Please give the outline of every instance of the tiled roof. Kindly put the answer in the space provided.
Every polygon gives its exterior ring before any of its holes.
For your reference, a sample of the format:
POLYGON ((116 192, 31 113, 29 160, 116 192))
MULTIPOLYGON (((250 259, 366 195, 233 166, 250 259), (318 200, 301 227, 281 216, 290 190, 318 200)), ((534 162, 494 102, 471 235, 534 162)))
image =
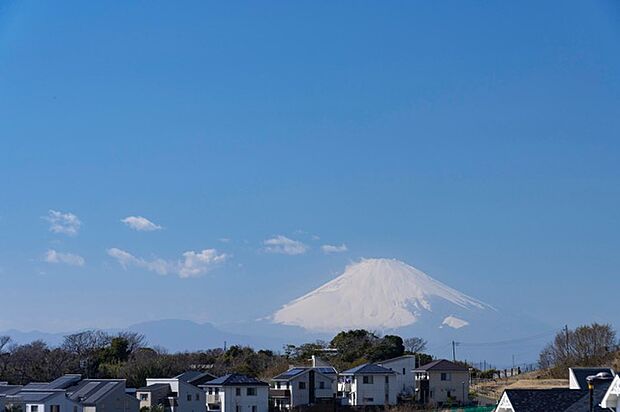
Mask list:
POLYGON ((395 374, 392 370, 385 368, 376 364, 367 363, 362 365, 352 368, 341 373, 341 375, 369 374, 395 374))
POLYGON ((246 375, 238 374, 230 374, 217 378, 206 383, 201 386, 238 386, 242 385, 255 386, 268 386, 268 384, 255 378, 246 375))

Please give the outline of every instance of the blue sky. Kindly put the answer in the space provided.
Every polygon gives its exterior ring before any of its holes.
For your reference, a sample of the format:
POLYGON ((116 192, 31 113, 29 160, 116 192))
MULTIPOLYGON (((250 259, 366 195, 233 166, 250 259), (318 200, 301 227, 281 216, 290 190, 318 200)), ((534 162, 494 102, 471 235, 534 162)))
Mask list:
POLYGON ((119 327, 143 320, 177 318, 219 323, 258 318, 327 281, 360 257, 398 257, 453 287, 500 308, 512 306, 554 326, 599 321, 619 323, 616 281, 620 265, 620 5, 610 1, 506 2, 202 2, 133 1, 129 2, 0 2, 0 281, 2 292, 1 328, 65 331, 85 327, 119 327), (137 231, 120 220, 133 216, 147 218, 161 229, 137 231), (325 254, 322 245, 346 246, 346 251, 325 254))

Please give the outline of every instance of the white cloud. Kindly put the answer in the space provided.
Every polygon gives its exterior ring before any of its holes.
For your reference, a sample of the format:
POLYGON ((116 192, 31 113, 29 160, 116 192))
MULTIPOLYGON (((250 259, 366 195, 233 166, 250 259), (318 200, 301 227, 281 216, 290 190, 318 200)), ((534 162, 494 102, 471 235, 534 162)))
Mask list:
POLYGON ((44 261, 51 263, 61 263, 70 265, 75 266, 82 266, 85 264, 85 260, 83 257, 76 254, 68 253, 62 253, 57 251, 53 249, 49 249, 45 254, 44 261))
POLYGON ((301 242, 286 237, 282 235, 277 236, 266 240, 263 243, 265 246, 264 250, 269 253, 277 253, 282 254, 293 255, 304 254, 309 248, 308 246, 301 242))
POLYGON ((49 230, 55 233, 59 233, 66 234, 72 236, 77 235, 80 227, 81 223, 77 216, 71 213, 64 213, 57 211, 53 210, 49 210, 47 216, 43 218, 51 224, 49 230))
POLYGON ((132 229, 139 231, 153 231, 162 229, 162 227, 147 219, 141 216, 130 216, 120 220, 132 229))
POLYGON ((348 251, 348 247, 344 244, 339 245, 332 245, 326 244, 321 246, 322 251, 327 254, 336 253, 340 253, 348 251))
POLYGON ((218 254, 217 250, 213 249, 205 249, 200 252, 188 251, 183 254, 184 260, 181 265, 178 273, 181 278, 196 277, 208 272, 214 265, 224 262, 229 257, 225 254, 218 254))
POLYGON ((174 274, 182 278, 197 277, 206 273, 212 269, 218 264, 223 262, 229 258, 229 255, 221 253, 214 249, 206 249, 199 252, 189 251, 183 253, 183 259, 175 261, 170 261, 158 258, 149 260, 137 257, 126 251, 116 248, 111 248, 107 250, 108 255, 114 258, 125 268, 132 266, 141 268, 163 275, 174 274))

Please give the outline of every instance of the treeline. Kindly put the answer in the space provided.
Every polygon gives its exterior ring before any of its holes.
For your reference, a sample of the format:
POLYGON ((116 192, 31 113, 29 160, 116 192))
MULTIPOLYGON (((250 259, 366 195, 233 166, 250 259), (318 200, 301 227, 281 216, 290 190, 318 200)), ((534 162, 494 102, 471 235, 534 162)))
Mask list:
POLYGON ((165 349, 147 346, 144 336, 130 332, 123 332, 115 335, 93 330, 65 336, 62 345, 52 348, 42 341, 36 341, 26 344, 15 344, 9 336, 0 337, 0 381, 7 381, 12 384, 25 384, 31 382, 45 382, 67 373, 81 373, 84 377, 97 378, 122 378, 127 380, 128 387, 139 387, 144 385, 147 377, 171 377, 188 370, 207 371, 217 376, 232 372, 248 374, 266 380, 284 371, 291 365, 307 364, 312 355, 318 355, 341 371, 366 362, 376 362, 409 353, 415 353, 421 365, 433 359, 425 353, 427 343, 421 338, 404 339, 395 335, 380 336, 365 330, 353 330, 339 333, 329 342, 320 341, 298 345, 286 345, 281 353, 268 350, 255 350, 250 347, 232 346, 225 351, 220 348, 192 352, 168 353, 165 349))
POLYGON ((620 352, 615 330, 608 324, 594 324, 580 326, 574 329, 566 329, 557 333, 553 341, 548 344, 541 352, 539 358, 539 366, 547 371, 551 377, 566 377, 568 367, 588 367, 605 366, 614 367, 617 371, 620 366, 620 352))

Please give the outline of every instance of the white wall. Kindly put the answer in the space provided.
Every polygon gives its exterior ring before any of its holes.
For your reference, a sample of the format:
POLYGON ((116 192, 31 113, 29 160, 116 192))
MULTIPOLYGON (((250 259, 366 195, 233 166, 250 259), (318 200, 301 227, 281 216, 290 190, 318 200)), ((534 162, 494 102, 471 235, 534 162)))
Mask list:
POLYGON ((388 397, 388 404, 393 405, 397 403, 397 391, 395 375, 387 375, 377 374, 365 375, 362 374, 354 376, 351 386, 352 397, 351 401, 351 405, 355 406, 372 405, 385 405, 386 389, 388 397), (372 377, 372 383, 363 383, 363 376, 372 377), (387 376, 387 385, 386 383, 387 376))
POLYGON ((269 387, 265 385, 256 386, 243 385, 239 386, 228 386, 220 387, 221 407, 221 412, 253 412, 252 406, 256 406, 256 412, 268 412, 268 397, 269 387), (247 388, 255 388, 256 391, 256 395, 247 395, 247 388), (237 395, 237 388, 240 388, 240 395, 237 395))
POLYGON ((206 405, 206 394, 202 389, 183 381, 173 378, 169 379, 163 378, 154 378, 152 379, 147 379, 147 386, 159 383, 165 383, 170 385, 171 391, 177 393, 177 401, 178 405, 175 409, 175 412, 205 412, 207 408, 206 405))
POLYGON ((379 363, 378 364, 395 372, 396 373, 395 380, 398 394, 402 393, 408 395, 412 395, 414 392, 414 380, 413 369, 415 369, 415 356, 411 355, 412 356, 405 356, 391 360, 379 363))
POLYGON ((435 403, 448 401, 448 393, 459 402, 467 401, 469 389, 469 371, 428 371, 429 379, 430 401, 435 403), (441 373, 449 373, 449 380, 443 381, 441 379, 441 373))

